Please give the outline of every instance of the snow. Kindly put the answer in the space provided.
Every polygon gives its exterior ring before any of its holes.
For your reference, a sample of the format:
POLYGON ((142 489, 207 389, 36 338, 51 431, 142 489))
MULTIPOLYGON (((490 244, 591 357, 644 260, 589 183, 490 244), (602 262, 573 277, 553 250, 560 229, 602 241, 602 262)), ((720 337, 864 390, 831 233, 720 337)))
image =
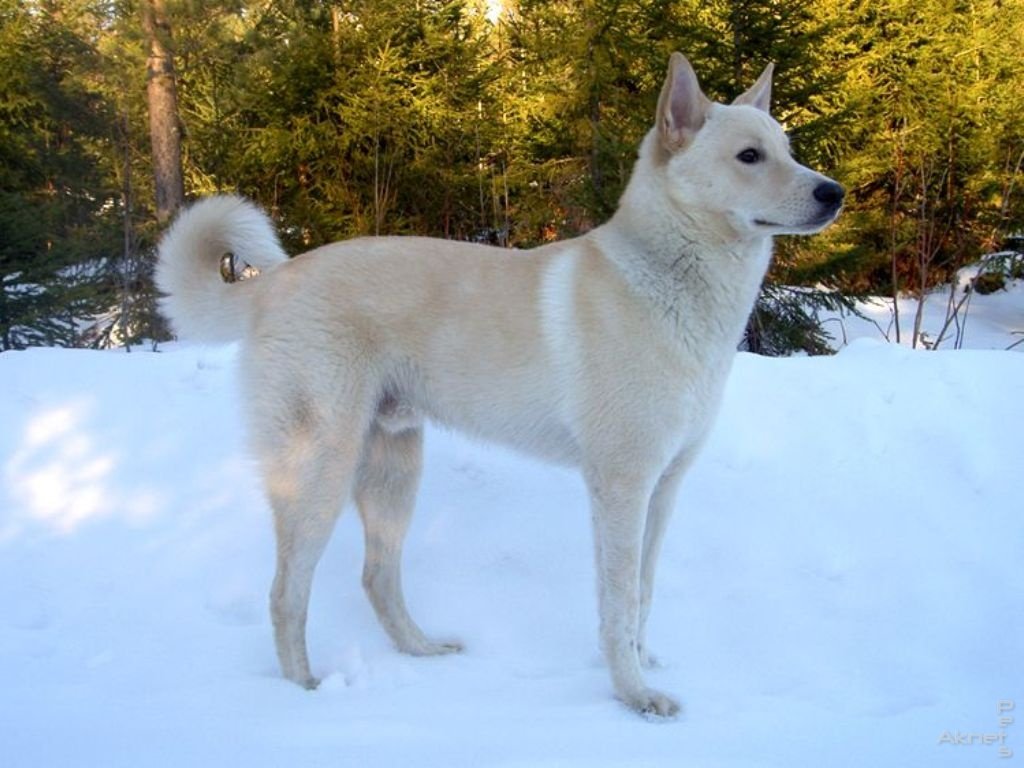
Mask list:
MULTIPOLYGON (((1009 280, 1006 289, 985 295, 976 293, 963 303, 957 314, 957 320, 947 326, 947 317, 950 313, 950 289, 948 285, 939 287, 926 294, 922 319, 922 330, 926 344, 918 346, 932 347, 940 339, 938 349, 952 349, 957 347, 957 334, 960 330, 960 348, 1024 351, 1024 280, 1009 280)), ((892 297, 871 297, 855 303, 863 318, 826 311, 820 314, 824 329, 833 338, 833 348, 838 348, 857 339, 865 338, 895 342, 896 336, 892 297)), ((915 297, 901 295, 897 302, 900 328, 900 343, 910 347, 918 301, 915 297)), ((978 271, 978 264, 962 269, 958 275, 953 301, 954 306, 964 300, 964 290, 978 271)))
POLYGON ((408 658, 392 650, 360 589, 362 539, 356 514, 345 512, 318 572, 308 629, 314 672, 325 679, 318 692, 303 691, 279 678, 265 597, 274 568, 271 523, 254 466, 245 454, 236 392, 235 349, 173 345, 156 354, 39 349, 0 354, 0 764, 8 768, 35 766, 701 766, 981 766, 1000 763, 1000 749, 1024 755, 1024 513, 1020 477, 1024 415, 1024 356, 1009 351, 926 352, 860 339, 830 358, 768 359, 739 354, 714 434, 685 483, 657 582, 650 641, 663 666, 649 672, 649 683, 681 697, 686 712, 674 722, 648 723, 615 702, 598 650, 590 532, 583 486, 574 474, 435 430, 428 433, 426 471, 403 565, 410 608, 429 634, 465 641, 465 654, 435 659, 408 658))

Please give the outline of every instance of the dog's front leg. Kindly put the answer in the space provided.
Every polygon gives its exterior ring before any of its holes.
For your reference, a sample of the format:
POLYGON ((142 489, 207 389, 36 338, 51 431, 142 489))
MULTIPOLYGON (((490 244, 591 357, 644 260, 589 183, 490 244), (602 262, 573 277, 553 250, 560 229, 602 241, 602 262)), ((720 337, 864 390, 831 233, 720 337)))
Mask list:
POLYGON ((697 446, 681 451, 664 472, 659 480, 651 497, 646 517, 641 565, 638 652, 641 665, 647 667, 657 666, 657 663, 646 642, 646 626, 651 608, 655 574, 665 532, 673 511, 682 479, 697 453, 697 446))
POLYGON ((667 717, 677 714, 679 707, 678 703, 665 694, 647 687, 643 679, 638 653, 641 589, 640 580, 643 538, 652 485, 647 477, 639 473, 613 471, 588 473, 595 538, 598 580, 601 646, 610 670, 616 695, 631 708, 643 714, 667 717))

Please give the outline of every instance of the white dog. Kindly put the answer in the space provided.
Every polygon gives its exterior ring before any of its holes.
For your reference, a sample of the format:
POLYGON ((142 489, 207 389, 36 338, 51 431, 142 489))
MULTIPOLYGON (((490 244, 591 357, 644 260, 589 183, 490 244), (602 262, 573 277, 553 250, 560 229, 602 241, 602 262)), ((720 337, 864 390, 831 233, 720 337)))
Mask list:
POLYGON ((407 612, 401 589, 400 557, 421 471, 423 419, 580 469, 589 491, 596 547, 601 642, 618 698, 640 713, 670 717, 679 709, 672 697, 647 687, 641 671, 647 657, 644 636, 659 549, 681 479, 712 426, 736 347, 770 261, 773 234, 817 232, 834 220, 843 202, 842 186, 792 160, 783 130, 768 114, 772 66, 732 105, 710 103, 685 57, 673 53, 653 126, 644 140, 630 181, 613 219, 583 236, 521 253, 440 239, 383 237, 336 243, 288 260, 266 215, 238 197, 206 198, 182 213, 161 243, 157 276, 165 311, 179 335, 209 341, 243 338, 242 379, 253 448, 259 459, 276 526, 277 566, 270 605, 283 675, 305 687, 316 687, 307 658, 304 627, 314 570, 345 501, 354 499, 365 527, 364 587, 384 628, 400 651, 420 655, 456 652, 460 646, 428 640, 407 612), (227 252, 262 271, 258 277, 231 283, 218 277, 218 266, 227 252))

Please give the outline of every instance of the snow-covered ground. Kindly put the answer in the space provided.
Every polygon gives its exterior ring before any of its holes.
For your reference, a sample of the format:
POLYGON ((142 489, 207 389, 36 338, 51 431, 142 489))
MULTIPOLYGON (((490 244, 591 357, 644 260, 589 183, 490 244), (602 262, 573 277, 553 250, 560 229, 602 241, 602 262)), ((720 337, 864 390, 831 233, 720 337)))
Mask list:
MULTIPOLYGON (((926 295, 921 324, 924 343, 918 343, 921 348, 936 346, 940 349, 962 348, 1024 351, 1024 280, 1009 281, 1006 289, 985 295, 976 292, 964 302, 964 290, 977 270, 977 266, 961 269, 952 298, 952 306, 960 305, 954 322, 946 322, 951 315, 950 286, 941 286, 926 295)), ((823 326, 832 338, 834 349, 860 338, 897 341, 896 312, 891 298, 878 297, 856 303, 862 317, 822 313, 823 326)), ((897 300, 900 344, 911 346, 918 303, 916 298, 906 295, 897 300)))
POLYGON ((314 672, 326 680, 316 693, 283 682, 277 671, 266 604, 273 564, 270 516, 243 444, 235 393, 234 350, 171 346, 160 354, 41 349, 0 355, 0 764, 6 768, 66 766, 623 766, 857 766, 979 766, 1024 761, 1024 356, 1012 352, 921 352, 861 339, 831 358, 768 359, 739 355, 713 439, 686 481, 659 575, 650 641, 664 665, 650 673, 650 683, 681 696, 686 711, 678 720, 655 725, 617 704, 598 653, 588 511, 576 475, 434 430, 428 433, 426 473, 404 563, 410 609, 429 633, 465 641, 463 656, 411 659, 393 651, 360 591, 361 536, 356 515, 345 513, 318 573, 308 626, 314 672))

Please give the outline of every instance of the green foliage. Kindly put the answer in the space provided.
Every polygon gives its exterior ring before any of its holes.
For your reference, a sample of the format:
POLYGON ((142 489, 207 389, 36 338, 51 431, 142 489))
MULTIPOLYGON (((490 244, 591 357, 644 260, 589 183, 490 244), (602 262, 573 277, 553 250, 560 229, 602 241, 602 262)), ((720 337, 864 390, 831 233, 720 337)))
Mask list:
POLYGON ((117 236, 116 219, 110 215, 109 167, 102 149, 108 116, 103 101, 90 89, 84 75, 96 64, 91 28, 96 23, 96 8, 87 2, 29 4, 0 0, 0 281, 0 350, 43 344, 72 344, 78 340, 80 327, 103 303, 102 261, 117 236))
MULTIPOLYGON (((272 212, 293 252, 354 235, 409 233, 527 246, 584 232, 610 215, 628 178, 638 142, 650 124, 668 53, 680 49, 694 61, 708 95, 727 101, 749 85, 768 61, 776 63, 772 110, 789 130, 797 158, 840 179, 851 191, 839 224, 816 238, 781 239, 768 284, 746 335, 746 346, 772 355, 794 349, 825 352, 815 309, 839 301, 836 286, 848 294, 906 289, 919 292, 1024 228, 1024 92, 1018 82, 1024 63, 1024 3, 941 0, 782 0, 770 3, 747 0, 507 0, 496 23, 488 0, 167 0, 177 70, 187 192, 192 197, 228 189, 254 197, 272 212)), ((103 344, 158 338, 149 273, 156 239, 145 92, 146 49, 137 0, 0 0, 0 348, 40 343, 103 344)))
POLYGON ((479 226, 478 178, 484 147, 493 145, 493 95, 488 89, 495 76, 486 21, 462 2, 420 2, 355 2, 330 6, 306 3, 278 3, 246 25, 231 13, 207 20, 202 29, 186 29, 188 48, 203 48, 191 35, 214 34, 215 56, 181 58, 183 118, 189 135, 190 176, 204 192, 233 187, 255 197, 279 214, 289 244, 298 250, 356 234, 419 233, 468 238, 479 226))
POLYGON ((840 168, 854 192, 848 217, 835 234, 851 241, 870 239, 869 259, 855 278, 866 287, 894 289, 910 283, 915 289, 950 276, 958 267, 996 246, 1000 237, 1019 225, 1024 211, 1019 190, 1024 143, 1019 117, 1023 99, 1018 77, 1023 59, 1018 41, 1024 33, 1024 7, 1020 3, 887 0, 851 8, 850 21, 876 30, 850 61, 848 90, 861 115, 845 148, 840 168))
POLYGON ((818 320, 818 313, 823 311, 849 313, 855 312, 850 300, 837 292, 810 288, 799 288, 767 283, 758 298, 740 346, 742 350, 769 356, 781 356, 799 352, 815 355, 831 354, 831 349, 828 336, 818 320))

